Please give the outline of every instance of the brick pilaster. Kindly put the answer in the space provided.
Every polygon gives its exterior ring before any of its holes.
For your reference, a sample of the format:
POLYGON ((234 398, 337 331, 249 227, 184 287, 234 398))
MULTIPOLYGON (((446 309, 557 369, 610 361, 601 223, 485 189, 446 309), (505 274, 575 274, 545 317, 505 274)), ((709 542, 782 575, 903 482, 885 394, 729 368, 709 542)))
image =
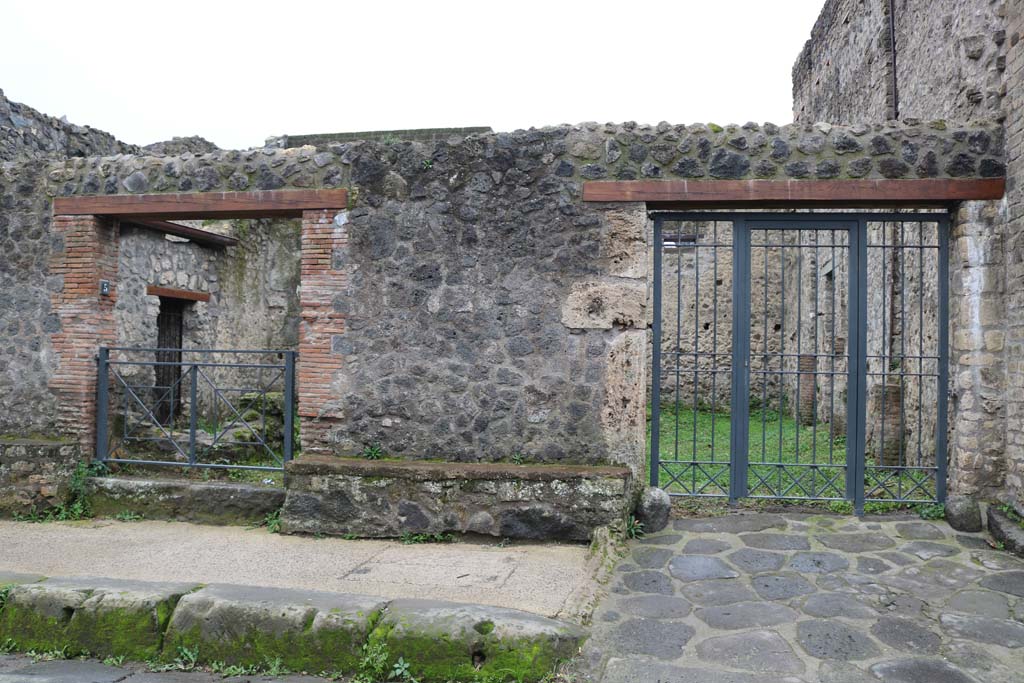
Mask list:
POLYGON ((118 226, 116 222, 92 216, 54 216, 53 232, 63 240, 62 248, 53 250, 50 265, 50 274, 61 278, 61 288, 51 293, 51 307, 60 320, 60 330, 50 335, 57 358, 57 368, 49 383, 58 403, 57 426, 62 435, 77 437, 85 453, 92 453, 95 435, 96 357, 98 346, 116 343, 116 330, 113 313, 116 297, 116 282, 118 263, 118 226), (112 284, 109 297, 100 294, 100 280, 107 280, 112 284))
POLYGON ((300 328, 298 374, 298 400, 302 449, 305 453, 330 452, 330 426, 342 417, 342 407, 336 388, 344 362, 345 315, 334 302, 346 293, 348 280, 343 263, 348 237, 344 210, 304 210, 302 220, 301 245, 300 328))

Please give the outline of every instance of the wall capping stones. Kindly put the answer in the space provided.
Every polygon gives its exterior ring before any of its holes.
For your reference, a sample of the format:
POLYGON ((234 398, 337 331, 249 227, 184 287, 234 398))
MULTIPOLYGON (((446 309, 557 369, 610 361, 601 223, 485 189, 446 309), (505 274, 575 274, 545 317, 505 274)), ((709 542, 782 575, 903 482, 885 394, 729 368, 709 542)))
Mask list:
POLYGON ((631 471, 626 467, 570 465, 519 465, 508 463, 465 463, 442 461, 424 461, 376 460, 315 455, 298 458, 286 464, 286 472, 291 475, 308 474, 347 474, 368 477, 380 476, 399 477, 422 481, 438 479, 494 480, 505 481, 550 481, 570 479, 607 478, 627 479, 631 471))

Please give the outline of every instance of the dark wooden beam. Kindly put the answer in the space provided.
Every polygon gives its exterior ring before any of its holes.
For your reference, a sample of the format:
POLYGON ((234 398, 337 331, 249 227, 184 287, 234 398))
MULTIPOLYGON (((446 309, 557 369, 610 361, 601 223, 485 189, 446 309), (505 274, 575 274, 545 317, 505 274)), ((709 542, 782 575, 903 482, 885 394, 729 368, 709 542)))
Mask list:
POLYGON ((235 238, 188 226, 166 221, 152 219, 124 218, 121 223, 133 225, 158 232, 188 239, 194 243, 213 248, 222 248, 239 244, 235 238))
POLYGON ((179 289, 164 287, 153 285, 147 285, 146 294, 155 296, 194 301, 208 302, 211 294, 179 289))
POLYGON ((1001 199, 1005 190, 1005 178, 983 179, 847 180, 676 180, 654 181, 594 181, 583 183, 583 201, 604 202, 647 202, 650 208, 664 209, 785 207, 790 208, 816 207, 855 208, 872 207, 944 207, 960 201, 1001 199))
POLYGON ((315 190, 286 190, 242 192, 190 193, 64 197, 54 199, 54 215, 100 215, 124 219, 137 218, 163 220, 173 219, 301 217, 303 210, 322 209, 342 209, 347 207, 349 192, 345 189, 315 190))

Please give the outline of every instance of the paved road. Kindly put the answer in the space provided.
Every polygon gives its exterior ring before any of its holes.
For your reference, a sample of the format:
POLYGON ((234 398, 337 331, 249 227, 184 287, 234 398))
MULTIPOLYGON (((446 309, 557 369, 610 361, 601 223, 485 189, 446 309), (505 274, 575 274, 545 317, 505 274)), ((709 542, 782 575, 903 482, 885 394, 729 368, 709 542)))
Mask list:
POLYGON ((330 679, 299 675, 275 676, 244 676, 225 678, 213 674, 198 672, 150 672, 143 666, 130 664, 120 667, 106 666, 99 662, 90 660, 45 661, 35 662, 27 656, 0 656, 0 683, 325 683, 330 679))
POLYGON ((176 581, 237 584, 363 594, 392 598, 426 598, 515 608, 546 616, 574 620, 597 590, 587 564, 587 548, 578 545, 522 544, 498 547, 498 539, 475 542, 405 545, 401 542, 284 536, 242 527, 219 527, 159 521, 125 522, 110 520, 37 524, 0 520, 0 573, 6 571, 55 576, 93 576, 154 581, 176 581))
POLYGON ((593 637, 585 648, 584 673, 603 683, 876 683, 1020 683, 1024 677, 1024 561, 989 547, 982 536, 956 534, 943 522, 927 522, 914 518, 860 521, 832 516, 778 515, 761 513, 675 521, 675 527, 632 544, 631 555, 617 566, 610 595, 595 612, 593 637))

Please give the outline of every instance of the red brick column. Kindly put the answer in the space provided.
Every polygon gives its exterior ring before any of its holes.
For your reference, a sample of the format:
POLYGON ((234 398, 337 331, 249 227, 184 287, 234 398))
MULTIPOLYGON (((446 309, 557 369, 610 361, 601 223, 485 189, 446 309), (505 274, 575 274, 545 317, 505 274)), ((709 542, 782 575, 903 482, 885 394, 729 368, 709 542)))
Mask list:
POLYGON ((301 442, 304 454, 330 452, 330 428, 342 417, 343 411, 335 387, 343 367, 345 316, 343 312, 336 310, 335 299, 345 294, 348 279, 342 265, 348 237, 345 225, 346 212, 340 209, 304 211, 302 219, 300 309, 301 318, 297 385, 301 442))
POLYGON ((98 346, 116 344, 116 330, 113 313, 116 296, 119 225, 114 221, 91 216, 54 216, 53 232, 63 239, 63 248, 52 253, 49 273, 62 278, 62 287, 51 295, 52 310, 60 319, 60 331, 51 334, 51 340, 57 359, 57 368, 49 383, 58 402, 57 426, 61 434, 78 438, 84 453, 93 453, 95 440, 96 357, 98 346), (100 280, 110 281, 110 294, 105 296, 100 293, 100 280))

